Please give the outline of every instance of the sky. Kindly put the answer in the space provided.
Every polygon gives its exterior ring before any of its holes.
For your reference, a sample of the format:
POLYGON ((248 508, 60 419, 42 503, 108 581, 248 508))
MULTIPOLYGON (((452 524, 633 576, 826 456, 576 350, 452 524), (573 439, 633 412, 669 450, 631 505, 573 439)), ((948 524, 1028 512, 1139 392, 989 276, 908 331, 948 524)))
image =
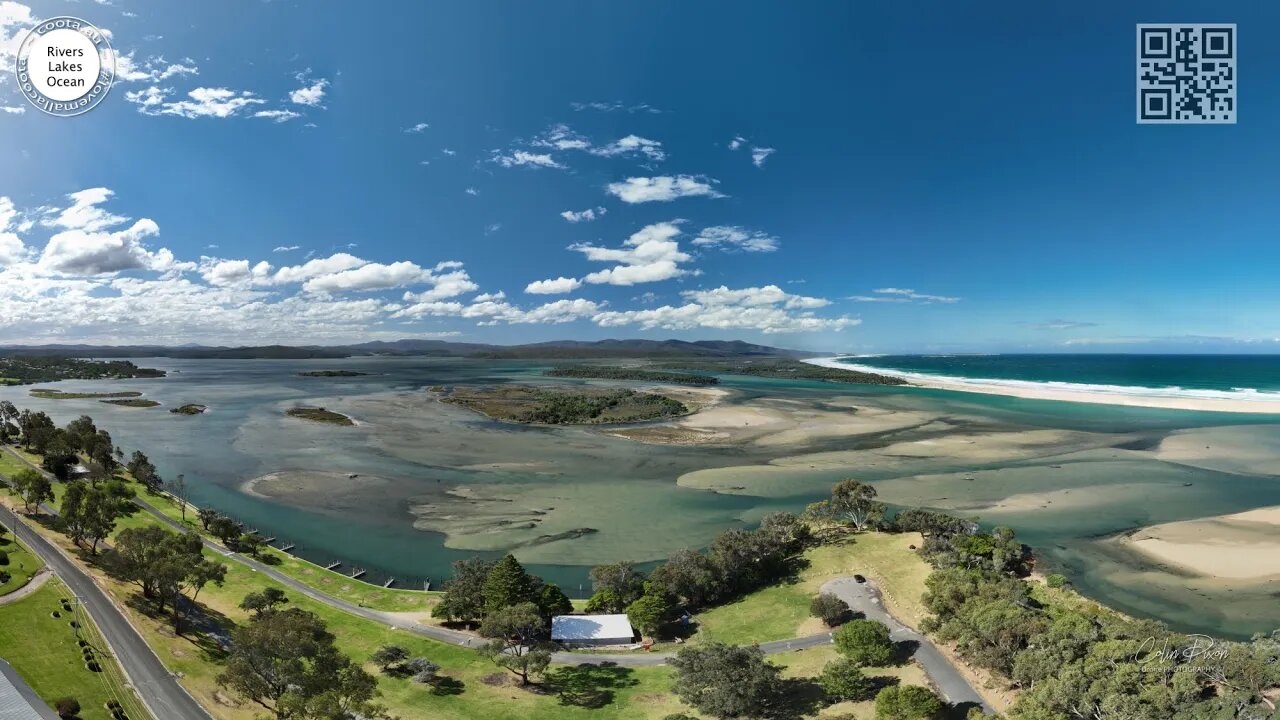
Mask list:
POLYGON ((55 2, 0 0, 0 343, 333 344, 409 337, 504 343, 619 337, 744 340, 800 349, 861 352, 1280 352, 1280 200, 1279 6, 1273 3, 779 2, 417 2, 90 0, 55 2), (1135 23, 1232 21, 1238 25, 1239 121, 1236 125, 1138 125, 1134 118, 1135 23), (117 63, 117 82, 98 108, 75 118, 47 117, 18 94, 12 68, 17 47, 36 19, 78 16, 109 32, 117 63))

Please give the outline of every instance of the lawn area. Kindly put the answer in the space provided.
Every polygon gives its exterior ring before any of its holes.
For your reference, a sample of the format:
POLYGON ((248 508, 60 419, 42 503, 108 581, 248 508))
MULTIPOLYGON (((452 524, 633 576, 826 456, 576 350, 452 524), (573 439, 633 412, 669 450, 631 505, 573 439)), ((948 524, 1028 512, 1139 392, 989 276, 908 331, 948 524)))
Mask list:
POLYGON ((87 669, 74 630, 68 625, 73 615, 65 611, 60 600, 71 597, 70 593, 58 580, 52 580, 32 595, 12 604, 0 606, 0 653, 47 703, 65 696, 75 697, 82 705, 81 720, 109 720, 110 714, 104 707, 108 699, 120 702, 130 717, 139 720, 150 717, 136 697, 125 686, 124 676, 86 614, 80 613, 83 637, 95 651, 94 655, 102 666, 102 673, 87 669))
POLYGON ((932 569, 908 546, 921 544, 921 536, 915 533, 896 534, 872 532, 857 535, 840 542, 811 548, 803 554, 810 564, 799 573, 794 582, 771 586, 750 594, 734 602, 698 613, 695 618, 700 626, 691 641, 716 640, 733 644, 746 644, 798 637, 823 632, 821 624, 809 616, 809 604, 823 583, 834 578, 862 574, 876 584, 883 594, 888 609, 905 624, 916 627, 927 614, 922 603, 925 581, 932 569))
POLYGON ((0 448, 0 476, 10 477, 18 471, 27 467, 27 466, 7 452, 0 448))
MULTIPOLYGON (((769 660, 784 667, 783 678, 817 677, 826 663, 840 656, 832 644, 813 648, 770 656, 769 660)), ((913 661, 899 667, 864 668, 865 675, 870 678, 890 678, 900 684, 929 687, 928 678, 920 667, 913 661)), ((874 700, 857 702, 840 702, 824 708, 817 714, 819 718, 837 717, 844 718, 852 717, 858 720, 873 720, 875 716, 874 700)))
POLYGON ((43 567, 43 562, 22 545, 17 542, 12 532, 6 532, 0 540, 0 550, 8 554, 8 563, 0 566, 0 573, 9 575, 8 580, 0 584, 0 596, 6 595, 26 585, 34 574, 43 567))

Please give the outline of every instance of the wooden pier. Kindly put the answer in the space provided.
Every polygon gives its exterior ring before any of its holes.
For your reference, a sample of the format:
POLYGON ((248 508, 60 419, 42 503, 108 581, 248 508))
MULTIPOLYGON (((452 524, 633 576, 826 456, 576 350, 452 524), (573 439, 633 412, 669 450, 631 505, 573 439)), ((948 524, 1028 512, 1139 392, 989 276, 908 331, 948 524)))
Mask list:
POLYGON ((361 568, 354 568, 350 576, 353 579, 358 579, 365 575, 366 571, 361 568))
POLYGON ((285 545, 279 549, 284 552, 289 552, 295 548, 294 544, 290 543, 285 545))
POLYGON ((333 570, 341 566, 341 561, 334 561, 325 566, 325 570, 333 570))
POLYGON ((388 588, 395 582, 395 577, 389 577, 382 585, 383 589, 388 588))

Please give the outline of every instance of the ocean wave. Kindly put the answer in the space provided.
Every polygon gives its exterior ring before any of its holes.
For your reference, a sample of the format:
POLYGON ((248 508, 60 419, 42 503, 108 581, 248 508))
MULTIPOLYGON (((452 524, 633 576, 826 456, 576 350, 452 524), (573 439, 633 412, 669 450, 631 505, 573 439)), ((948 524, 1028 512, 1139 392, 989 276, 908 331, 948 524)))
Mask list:
POLYGON ((1177 386, 1156 387, 1079 383, 1060 381, 1035 381, 995 378, 976 378, 905 371, 844 361, 857 359, 856 355, 815 359, 810 361, 828 367, 847 369, 892 376, 925 383, 935 382, 986 387, 1033 390, 1040 389, 1107 395, 1149 397, 1280 402, 1280 392, 1238 387, 1227 390, 1200 389, 1177 386))

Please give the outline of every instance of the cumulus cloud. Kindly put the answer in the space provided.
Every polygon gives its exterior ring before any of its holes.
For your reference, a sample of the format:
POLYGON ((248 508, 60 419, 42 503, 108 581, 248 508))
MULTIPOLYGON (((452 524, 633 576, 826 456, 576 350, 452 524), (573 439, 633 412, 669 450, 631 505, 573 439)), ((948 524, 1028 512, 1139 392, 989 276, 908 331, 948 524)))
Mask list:
POLYGON ((747 142, 746 138, 740 136, 736 136, 729 142, 728 147, 731 150, 737 150, 744 145, 743 144, 747 142))
POLYGON ((734 249, 750 252, 772 252, 778 249, 778 238, 760 231, 751 231, 738 226, 711 226, 703 229, 692 241, 694 245, 706 247, 720 247, 726 249, 734 249))
POLYGON ((13 76, 18 48, 27 30, 36 22, 29 6, 9 0, 1 0, 0 5, 0 84, 9 81, 13 76))
POLYGON ((572 278, 564 277, 560 277, 555 279, 541 280, 529 283, 525 288, 525 292, 531 294, 562 294, 574 291, 582 286, 582 281, 572 278))
POLYGON ((591 154, 604 157, 609 157, 639 154, 655 162, 659 162, 665 159, 666 155, 660 142, 632 134, 624 137, 617 141, 604 146, 591 148, 588 150, 591 154))
POLYGON ((100 207, 114 195, 110 189, 100 187, 82 190, 66 196, 71 202, 67 207, 46 209, 42 225, 63 229, 49 238, 38 262, 41 269, 48 272, 72 275, 94 275, 118 273, 126 270, 147 269, 163 272, 195 268, 194 263, 177 263, 171 251, 162 248, 152 252, 142 242, 159 234, 159 227, 152 219, 142 218, 126 228, 119 228, 130 218, 114 214, 100 207))
POLYGON ((753 164, 758 168, 763 166, 767 158, 776 152, 776 148, 766 147, 752 147, 751 154, 753 164))
POLYGON ((821 331, 837 331, 860 324, 860 319, 847 317, 819 317, 812 310, 830 303, 824 299, 790 295, 773 284, 765 287, 733 289, 723 286, 710 290, 685 291, 681 294, 688 302, 678 306, 667 305, 651 309, 601 312, 593 317, 594 322, 604 327, 617 327, 635 324, 645 329, 690 330, 704 328, 727 330, 754 330, 767 334, 821 331))
POLYGON ((496 151, 489 160, 506 168, 521 166, 564 169, 566 166, 554 160, 549 153, 532 153, 522 150, 518 150, 506 155, 496 151))
POLYGON ((27 111, 25 106, 0 106, 0 112, 8 114, 23 114, 27 111))
POLYGON ((294 104, 310 107, 318 107, 324 99, 329 82, 326 78, 311 80, 308 72, 297 74, 298 81, 304 83, 303 86, 290 92, 289 97, 294 104))
POLYGON ((581 211, 564 211, 560 213, 560 216, 570 223, 589 222, 593 221, 607 213, 607 209, 603 207, 597 207, 593 209, 589 208, 581 211))
POLYGON ((419 122, 403 130, 404 133, 411 134, 420 134, 431 126, 425 122, 419 122))
POLYGON ((126 100, 137 105, 140 113, 153 116, 166 115, 191 119, 207 117, 218 118, 229 118, 254 105, 261 105, 266 102, 249 91, 236 91, 226 88, 197 88, 188 92, 185 100, 169 100, 172 89, 152 85, 142 90, 125 93, 126 100))
POLYGON ((288 284, 299 283, 323 276, 330 275, 356 268, 366 264, 365 260, 347 253, 337 253, 328 257, 312 259, 300 265, 282 267, 273 274, 267 282, 271 284, 288 284))
POLYGON ((716 180, 686 175, 677 176, 631 177, 624 181, 611 183, 606 186, 607 192, 630 204, 660 201, 664 202, 686 197, 695 197, 699 196, 720 198, 725 196, 715 189, 716 180))
POLYGON ((28 259, 30 252, 15 231, 20 230, 15 222, 18 217, 18 213, 10 198, 0 195, 0 267, 24 262, 28 259))
MULTIPOLYGON (((178 63, 170 63, 160 56, 152 56, 142 61, 135 60, 135 52, 124 54, 115 53, 116 82, 159 82, 175 77, 199 74, 199 69, 189 57, 178 63)), ((103 62, 110 62, 112 51, 103 50, 103 62)))
POLYGON ((301 117, 301 114, 290 110, 262 110, 254 113, 252 117, 269 119, 276 123, 283 123, 296 118, 301 117))
POLYGON ((297 245, 291 245, 289 246, 277 246, 271 251, 275 253, 296 251, 301 248, 297 245))
POLYGON ((913 289, 887 287, 873 290, 873 295, 859 295, 851 296, 845 299, 857 302, 888 303, 906 304, 910 303, 921 304, 953 304, 958 302, 963 298, 957 297, 945 296, 920 293, 913 289))
POLYGON ((681 233, 676 221, 651 224, 636 232, 625 241, 622 248, 608 248, 587 244, 573 244, 569 249, 583 253, 589 261, 617 263, 614 267, 592 273, 582 279, 587 283, 627 286, 670 279, 695 273, 679 266, 693 257, 680 250, 676 237, 681 233))

